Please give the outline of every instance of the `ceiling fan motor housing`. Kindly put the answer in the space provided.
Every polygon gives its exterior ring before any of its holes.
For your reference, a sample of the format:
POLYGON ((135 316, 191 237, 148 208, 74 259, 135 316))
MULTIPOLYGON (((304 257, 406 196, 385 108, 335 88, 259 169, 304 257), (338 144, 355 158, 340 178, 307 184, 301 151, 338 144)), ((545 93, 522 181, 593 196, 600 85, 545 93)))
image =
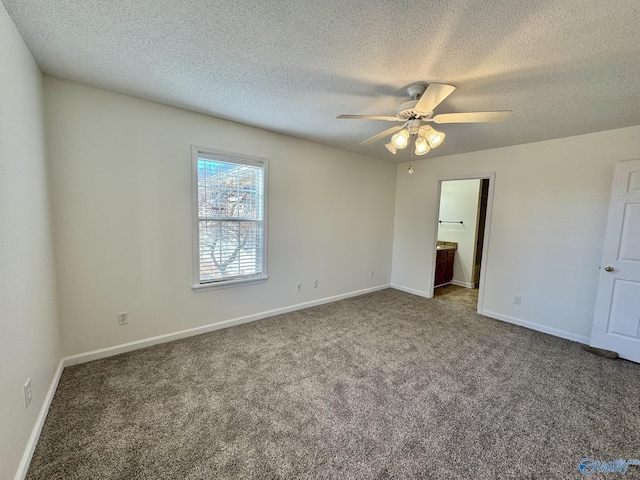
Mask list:
POLYGON ((415 106, 417 105, 418 101, 425 91, 426 87, 421 84, 413 84, 407 88, 407 92, 412 99, 412 100, 404 103, 399 106, 397 110, 397 114, 398 118, 405 120, 409 120, 419 118, 424 115, 419 112, 415 111, 415 106))
POLYGON ((405 120, 409 120, 417 118, 424 116, 424 114, 415 110, 415 107, 419 100, 412 100, 402 104, 398 107, 397 114, 398 118, 405 120))

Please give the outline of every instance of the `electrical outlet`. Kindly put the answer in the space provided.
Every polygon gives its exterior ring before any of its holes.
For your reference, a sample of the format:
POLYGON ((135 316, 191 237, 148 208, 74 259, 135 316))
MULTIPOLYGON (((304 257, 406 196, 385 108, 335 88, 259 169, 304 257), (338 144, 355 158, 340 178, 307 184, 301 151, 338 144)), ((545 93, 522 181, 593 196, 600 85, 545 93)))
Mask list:
POLYGON ((29 378, 24 386, 25 409, 27 409, 30 405, 32 398, 31 383, 31 379, 29 378))
POLYGON ((299 292, 302 290, 302 285, 301 283, 297 283, 296 286, 296 291, 299 292))
POLYGON ((318 288, 318 281, 316 278, 314 281, 314 288, 318 288))
POLYGON ((374 270, 371 270, 370 273, 370 278, 373 278, 374 276, 374 270))
POLYGON ((514 302, 512 302, 516 305, 520 305, 521 303, 521 296, 515 296, 514 298, 514 302))
POLYGON ((120 326, 128 324, 128 312, 121 312, 123 313, 118 313, 118 323, 120 326))

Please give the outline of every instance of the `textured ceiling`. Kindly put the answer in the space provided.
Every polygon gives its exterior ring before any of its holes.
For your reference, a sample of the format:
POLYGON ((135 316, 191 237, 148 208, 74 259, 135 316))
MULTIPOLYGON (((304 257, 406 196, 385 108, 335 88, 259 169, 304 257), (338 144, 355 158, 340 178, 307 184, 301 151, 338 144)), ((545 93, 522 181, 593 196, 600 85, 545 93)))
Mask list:
POLYGON ((502 0, 396 0, 392 1, 348 0, 213 0, 109 0, 2 0, 43 72, 61 77, 393 161, 408 161, 408 149, 393 157, 380 142, 366 146, 357 145, 363 140, 393 125, 383 121, 337 120, 338 114, 367 114, 394 115, 398 105, 407 100, 406 87, 415 81, 450 83, 458 89, 437 108, 435 113, 512 109, 513 115, 506 123, 438 126, 447 136, 445 144, 428 154, 425 158, 543 140, 640 124, 640 3, 636 0, 502 0))

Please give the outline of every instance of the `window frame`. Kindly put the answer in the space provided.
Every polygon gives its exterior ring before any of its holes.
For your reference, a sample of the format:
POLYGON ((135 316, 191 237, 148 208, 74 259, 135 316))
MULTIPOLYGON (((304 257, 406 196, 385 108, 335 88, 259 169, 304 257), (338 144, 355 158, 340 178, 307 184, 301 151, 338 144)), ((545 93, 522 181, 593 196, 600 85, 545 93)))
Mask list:
POLYGON ((225 150, 196 145, 192 145, 192 193, 191 197, 192 223, 192 289, 197 292, 259 283, 263 283, 269 278, 267 272, 268 206, 268 158, 225 150), (218 160, 224 162, 257 166, 261 166, 263 170, 262 235, 262 270, 261 275, 249 278, 224 279, 202 283, 200 277, 200 228, 198 182, 198 159, 218 160))

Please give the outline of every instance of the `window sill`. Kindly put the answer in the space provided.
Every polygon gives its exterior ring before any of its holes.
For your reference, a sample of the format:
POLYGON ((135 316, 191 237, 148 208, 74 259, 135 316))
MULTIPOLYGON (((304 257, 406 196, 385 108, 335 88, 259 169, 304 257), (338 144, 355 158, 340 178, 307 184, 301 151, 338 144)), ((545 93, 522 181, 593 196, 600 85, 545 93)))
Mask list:
POLYGON ((202 284, 192 285, 191 289, 198 293, 204 291, 221 289, 254 284, 263 283, 267 281, 269 277, 266 276, 248 279, 230 280, 228 281, 214 282, 202 284))

